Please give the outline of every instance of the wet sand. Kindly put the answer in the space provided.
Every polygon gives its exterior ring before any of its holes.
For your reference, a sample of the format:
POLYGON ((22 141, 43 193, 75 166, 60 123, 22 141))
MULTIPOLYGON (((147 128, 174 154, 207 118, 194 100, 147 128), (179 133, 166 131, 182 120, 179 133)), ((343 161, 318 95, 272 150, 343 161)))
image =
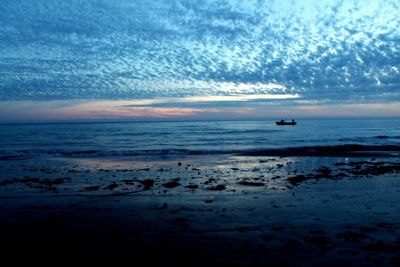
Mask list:
POLYGON ((93 255, 94 259, 114 256, 161 264, 268 264, 286 266, 398 266, 400 262, 400 164, 394 156, 370 158, 363 153, 362 157, 293 155, 283 157, 260 155, 198 155, 181 157, 87 158, 43 158, 6 160, 0 161, 0 233, 4 255, 12 252, 57 255, 93 255))

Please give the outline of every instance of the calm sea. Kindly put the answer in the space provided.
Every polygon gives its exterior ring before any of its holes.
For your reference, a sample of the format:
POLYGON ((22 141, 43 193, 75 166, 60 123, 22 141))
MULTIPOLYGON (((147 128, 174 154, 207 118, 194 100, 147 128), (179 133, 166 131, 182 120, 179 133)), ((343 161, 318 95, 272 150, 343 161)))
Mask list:
POLYGON ((276 126, 274 121, 222 121, 200 122, 151 122, 95 123, 47 124, 17 124, 0 125, 0 156, 2 160, 17 157, 54 156, 85 157, 103 157, 149 155, 172 155, 211 154, 243 152, 262 149, 352 144, 373 145, 400 145, 400 119, 385 119, 383 120, 300 120, 296 126, 276 126))

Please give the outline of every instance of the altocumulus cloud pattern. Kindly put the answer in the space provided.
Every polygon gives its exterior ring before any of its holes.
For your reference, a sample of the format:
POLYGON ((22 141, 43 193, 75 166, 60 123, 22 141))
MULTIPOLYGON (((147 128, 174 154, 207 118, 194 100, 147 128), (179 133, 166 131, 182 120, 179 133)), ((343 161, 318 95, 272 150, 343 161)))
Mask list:
POLYGON ((227 96, 249 94, 297 94, 306 99, 333 103, 347 101, 400 101, 400 2, 396 0, 353 1, 303 0, 256 1, 170 0, 34 0, 1 0, 0 8, 0 100, 64 100, 87 99, 131 99, 161 97, 185 97, 209 95, 227 96))

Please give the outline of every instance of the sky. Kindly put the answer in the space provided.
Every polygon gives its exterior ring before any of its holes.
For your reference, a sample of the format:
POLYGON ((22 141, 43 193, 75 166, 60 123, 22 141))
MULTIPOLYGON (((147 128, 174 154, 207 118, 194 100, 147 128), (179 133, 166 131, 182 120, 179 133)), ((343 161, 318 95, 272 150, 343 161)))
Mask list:
POLYGON ((246 119, 268 119, 322 117, 400 117, 400 1, 393 0, 200 0, 0 0, 0 122, 13 122, 97 120, 246 119))

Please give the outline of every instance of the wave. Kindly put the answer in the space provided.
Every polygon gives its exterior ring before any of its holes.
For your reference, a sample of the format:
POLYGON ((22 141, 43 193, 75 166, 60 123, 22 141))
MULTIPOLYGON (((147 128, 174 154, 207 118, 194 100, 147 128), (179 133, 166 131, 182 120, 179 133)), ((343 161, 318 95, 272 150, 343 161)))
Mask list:
POLYGON ((250 130, 231 130, 218 132, 214 132, 214 133, 225 134, 235 134, 239 133, 241 134, 245 134, 264 133, 274 133, 283 132, 283 130, 279 130, 261 129, 254 129, 250 130))
POLYGON ((250 156, 280 156, 284 157, 289 156, 305 156, 328 157, 390 157, 399 156, 400 146, 396 145, 371 145, 349 144, 344 145, 326 146, 291 147, 280 149, 262 149, 241 153, 241 155, 250 156))
POLYGON ((297 147, 275 148, 251 149, 221 150, 189 149, 153 149, 131 150, 44 150, 28 150, 6 151, 0 151, 0 160, 12 160, 29 158, 41 156, 78 157, 76 158, 95 157, 108 157, 131 156, 173 156, 196 155, 206 155, 231 154, 245 156, 277 156, 281 157, 298 156, 333 157, 388 157, 399 156, 400 150, 400 146, 394 145, 373 145, 347 144, 346 145, 324 146, 313 146, 297 147))
POLYGON ((161 136, 179 134, 183 133, 187 134, 189 133, 196 136, 199 135, 216 135, 235 134, 239 134, 270 133, 274 133, 281 132, 284 130, 270 129, 214 129, 205 129, 201 128, 197 129, 183 129, 179 128, 179 132, 177 131, 156 131, 150 132, 146 131, 130 132, 125 132, 113 133, 112 136, 138 136, 149 135, 156 136, 160 135, 161 136))
POLYGON ((377 136, 374 136, 375 139, 400 139, 400 136, 392 136, 381 135, 377 136))
MULTIPOLYGON (((376 135, 378 136, 366 137, 357 137, 343 138, 337 139, 338 141, 343 142, 368 142, 376 140, 379 140, 400 139, 400 136, 394 136, 380 135, 376 135)), ((336 140, 331 140, 334 141, 336 140)))
POLYGON ((200 150, 178 149, 145 149, 143 150, 127 150, 111 151, 89 150, 75 150, 71 151, 65 150, 30 150, 8 151, 0 151, 0 160, 6 160, 19 159, 30 158, 40 156, 48 156, 71 157, 79 157, 83 158, 88 157, 107 157, 130 156, 163 156, 186 155, 218 154, 236 153, 241 151, 232 151, 210 150, 200 150))

